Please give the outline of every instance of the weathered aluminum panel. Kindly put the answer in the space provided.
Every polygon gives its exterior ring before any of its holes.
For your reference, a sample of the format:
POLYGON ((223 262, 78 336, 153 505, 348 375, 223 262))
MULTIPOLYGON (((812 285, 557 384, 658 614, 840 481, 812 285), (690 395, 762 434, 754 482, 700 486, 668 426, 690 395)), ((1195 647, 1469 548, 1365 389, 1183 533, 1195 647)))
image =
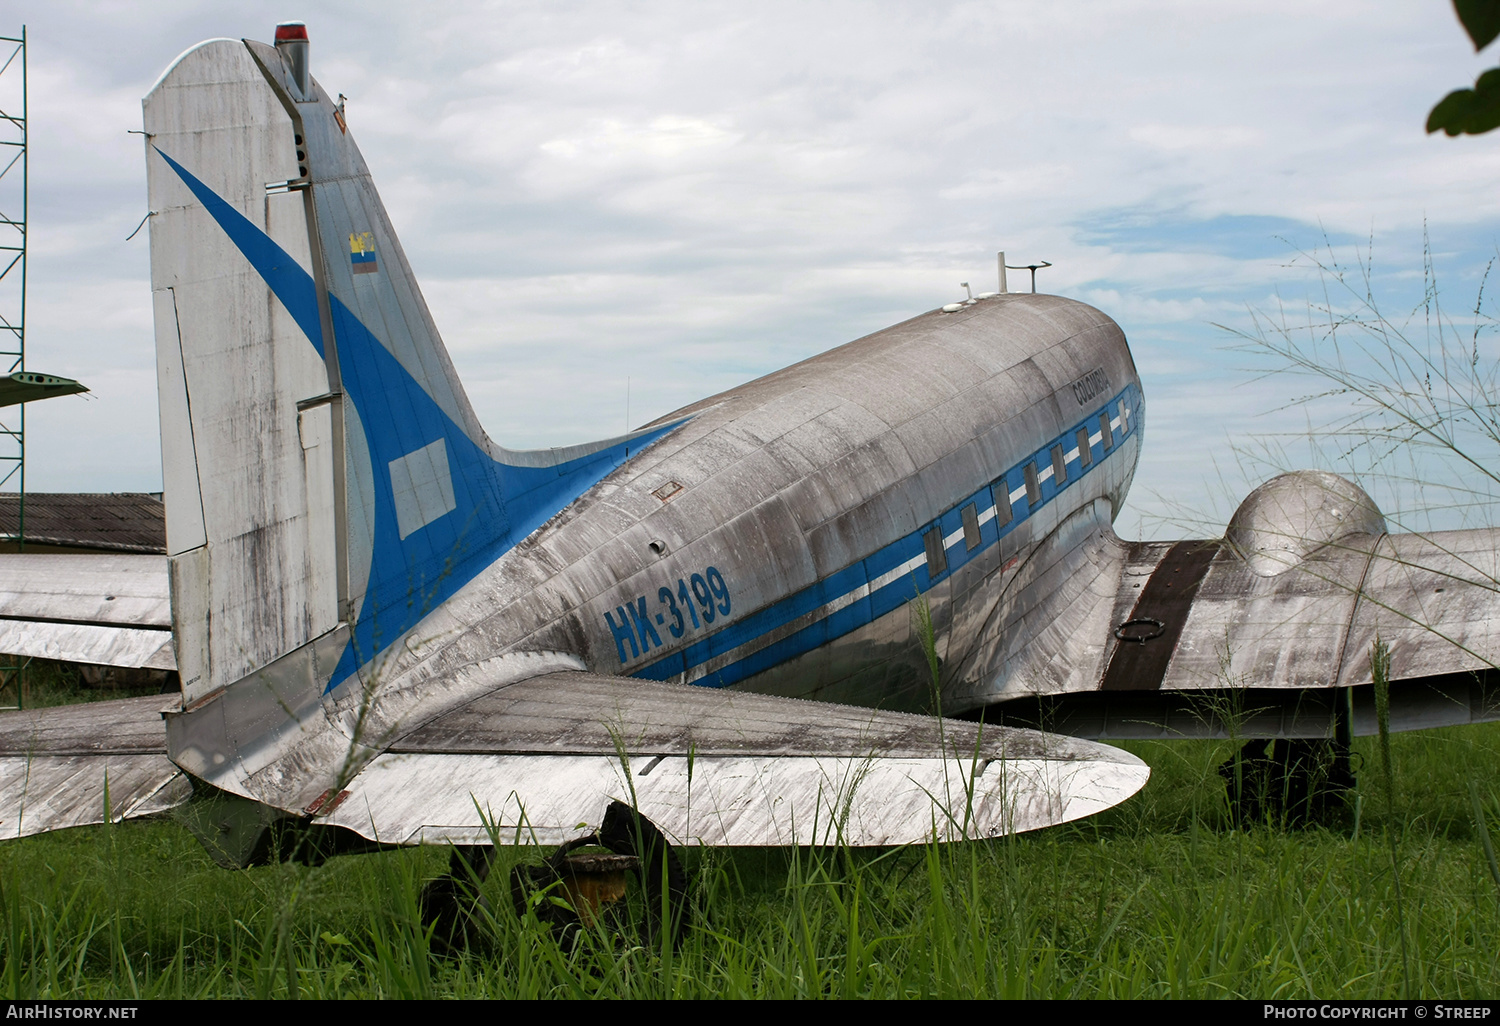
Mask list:
POLYGON ((191 784, 167 758, 161 710, 175 698, 149 697, 34 710, 0 713, 0 839, 9 839, 69 827, 160 813, 187 799, 191 784))
MULTIPOLYGON (((975 641, 956 673, 957 681, 951 689, 954 713, 1016 696, 1095 690, 1113 642, 1111 636, 1126 550, 1109 525, 1111 511, 1100 501, 1077 512, 1039 544, 1018 557, 1016 567, 990 585, 994 597, 987 620, 981 625, 965 620, 960 629, 975 641)), ((968 603, 977 616, 986 608, 976 599, 968 603)))
POLYGON ((1326 548, 1283 574, 1269 578, 1258 575, 1233 552, 1219 555, 1203 580, 1161 688, 1278 687, 1323 688, 1337 681, 1345 640, 1370 548, 1377 539, 1359 536, 1348 538, 1340 548, 1326 548))
POLYGON ((165 557, 146 555, 80 554, 66 555, 0 554, 0 654, 131 668, 175 669, 165 557))
POLYGON ((1315 688, 1370 682, 1370 654, 1377 635, 1391 648, 1391 680, 1412 680, 1500 666, 1500 586, 1499 533, 1476 529, 1430 535, 1348 535, 1271 578, 1258 575, 1233 553, 1221 554, 1209 569, 1163 683, 1162 688, 1271 687, 1315 688))
POLYGON ((614 755, 623 751, 633 755, 798 756, 835 756, 926 759, 947 750, 951 758, 972 755, 977 746, 982 757, 1083 758, 1098 754, 1093 745, 1031 733, 983 732, 973 724, 943 721, 935 718, 817 702, 792 701, 768 696, 574 672, 558 672, 535 677, 497 689, 390 741, 390 752, 614 755))
POLYGON ((372 839, 396 843, 556 843, 597 828, 610 800, 631 802, 677 844, 768 846, 844 843, 854 846, 878 846, 996 836, 1053 825, 1099 812, 1124 800, 1145 784, 1145 768, 1107 759, 1085 761, 994 759, 979 768, 968 760, 671 757, 627 774, 619 760, 604 756, 386 755, 380 756, 350 788, 350 797, 326 820, 372 839))
POLYGON ((596 826, 610 799, 632 802, 679 843, 754 845, 832 843, 878 845, 1005 834, 1058 823, 1108 808, 1143 786, 1150 771, 1131 755, 1103 746, 1032 732, 847 707, 574 673, 554 673, 501 688, 404 735, 348 785, 349 798, 327 819, 372 838, 400 843, 483 842, 491 830, 501 842, 555 843, 579 832, 580 821, 596 826))
MULTIPOLYGON (((1389 535, 1374 504, 1353 484, 1326 474, 1303 472, 1276 478, 1247 497, 1222 542, 1203 543, 1218 550, 1188 611, 1182 632, 1163 674, 1135 685, 1154 691, 1219 691, 1223 689, 1293 689, 1314 694, 1324 689, 1369 684, 1371 652, 1377 636, 1391 649, 1390 680, 1418 682, 1494 669, 1500 662, 1500 532, 1485 530, 1389 535)), ((1110 629, 1141 613, 1139 602, 1144 583, 1171 571, 1161 566, 1168 543, 1121 545, 1115 539, 1102 562, 1086 571, 1074 570, 1044 584, 1036 608, 1045 623, 1054 617, 1072 639, 1039 646, 1087 670, 1131 642, 1112 639, 1110 629), (1107 619, 1084 627, 1076 591, 1118 581, 1114 605, 1107 619)), ((1447 701, 1430 688, 1413 690, 1394 707, 1398 727, 1408 728, 1493 717, 1492 702, 1447 701)), ((1050 688, 997 671, 996 657, 981 653, 977 663, 1009 684, 991 691, 1002 700, 1022 695, 1087 691, 1086 682, 1050 688)), ((1007 608, 1003 637, 1012 638, 1027 617, 1007 608)), ((1141 644, 1170 644, 1170 630, 1141 644)), ((1074 542, 1060 539, 1061 548, 1072 551, 1074 542)), ((1141 715, 1139 700, 1125 704, 1141 715)))
POLYGON ((1500 665, 1500 530, 1467 530, 1418 535, 1385 535, 1375 548, 1362 587, 1339 678, 1340 684, 1358 684, 1370 680, 1370 654, 1377 635, 1390 649, 1392 679, 1419 678, 1457 671, 1475 671, 1500 665))
POLYGON ((1392 726, 1401 730, 1500 718, 1493 686, 1472 675, 1500 666, 1500 535, 1492 531, 1445 532, 1427 536, 1385 534, 1381 514, 1357 486, 1327 474, 1303 471, 1272 480, 1246 498, 1222 541, 1200 543, 1215 554, 1189 607, 1175 610, 1168 625, 1140 602, 1149 581, 1163 599, 1193 583, 1163 562, 1171 543, 1120 543, 1102 515, 1061 528, 1022 560, 1016 583, 1004 589, 951 693, 963 700, 1016 701, 1015 716, 1028 723, 1033 699, 1044 698, 1049 722, 1080 737, 1222 736, 1216 715, 1238 717, 1241 736, 1320 736, 1331 729, 1329 688, 1369 685, 1371 649, 1378 635, 1391 650, 1392 726), (1149 668, 1149 680, 1117 680, 1116 655, 1133 644, 1168 646, 1152 658, 1122 664, 1149 668), (1062 700, 1096 691, 1101 686, 1144 690, 1133 697, 1062 700), (1141 642, 1118 640, 1113 628, 1140 616, 1141 642), (1254 709, 1229 697, 1235 693, 1262 696, 1254 709), (1278 688, 1293 693, 1290 699, 1267 700, 1278 688))
POLYGON ((176 670, 171 631, 162 629, 144 629, 110 626, 0 620, 0 654, 103 666, 176 670))
MULTIPOLYGON (((336 621, 335 550, 331 518, 317 523, 309 514, 307 457, 299 430, 298 402, 327 394, 330 383, 322 362, 286 309, 268 299, 266 286, 161 155, 186 163, 200 180, 279 244, 304 269, 312 264, 302 197, 298 192, 268 192, 267 184, 299 178, 293 123, 242 42, 219 39, 185 53, 144 100, 159 375, 162 398, 163 465, 172 469, 167 499, 167 531, 179 607, 202 614, 178 619, 184 697, 190 702, 242 677, 332 628, 336 621), (197 486, 185 475, 196 466, 197 486)), ((327 459, 314 460, 314 479, 326 471, 327 459)))
POLYGON ((0 839, 13 839, 54 830, 159 814, 188 799, 192 784, 164 754, 144 755, 111 754, 98 756, 70 756, 0 757, 0 839), (109 812, 105 812, 106 795, 109 812))
POLYGON ((166 753, 166 739, 161 714, 165 709, 177 707, 176 696, 155 695, 121 700, 95 702, 48 708, 0 712, 0 755, 10 756, 43 754, 54 755, 133 754, 166 753))
POLYGON ((0 554, 0 618, 19 620, 47 620, 80 624, 111 624, 121 626, 171 628, 166 558, 152 555, 74 554, 64 555, 0 554))

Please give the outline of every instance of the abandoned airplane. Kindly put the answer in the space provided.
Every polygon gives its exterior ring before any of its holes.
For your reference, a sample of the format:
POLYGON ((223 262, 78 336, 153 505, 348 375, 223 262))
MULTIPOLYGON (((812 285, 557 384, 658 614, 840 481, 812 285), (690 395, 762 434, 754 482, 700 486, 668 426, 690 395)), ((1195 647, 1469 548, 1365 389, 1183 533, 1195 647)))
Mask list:
POLYGON ((147 94, 144 108, 168 556, 110 556, 89 574, 76 556, 0 556, 3 615, 29 625, 34 656, 175 665, 181 695, 0 715, 0 837, 201 805, 198 831, 227 865, 264 859, 276 824, 302 824, 365 844, 562 842, 622 799, 680 844, 885 844, 990 836, 1072 820, 1120 803, 1145 784, 1149 770, 1130 754, 1086 738, 1203 735, 1314 739, 1336 753, 1374 724, 1368 696, 1373 639, 1389 644, 1396 729, 1496 718, 1496 549, 1491 532, 1394 536, 1361 490, 1329 474, 1286 475, 1252 494, 1219 541, 1125 544, 1110 527, 1133 477, 1145 424, 1145 399, 1121 328, 1097 309, 1052 295, 989 293, 935 310, 688 407, 619 438, 564 449, 509 451, 484 434, 448 359, 341 109, 311 76, 305 28, 288 22, 274 43, 215 39, 184 52, 147 94), (1207 698, 1249 695, 1230 725, 1207 698))

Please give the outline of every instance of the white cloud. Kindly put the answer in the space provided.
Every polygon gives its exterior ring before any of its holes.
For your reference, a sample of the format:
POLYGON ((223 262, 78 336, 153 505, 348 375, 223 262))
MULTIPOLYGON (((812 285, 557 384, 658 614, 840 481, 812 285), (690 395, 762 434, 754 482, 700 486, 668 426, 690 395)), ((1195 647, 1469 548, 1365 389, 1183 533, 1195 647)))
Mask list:
MULTIPOLYGON (((1148 489, 1183 495, 1279 395, 1245 375, 1210 322, 1243 324, 1245 307, 1298 297, 1319 282, 1294 250, 1317 245, 1320 225, 1337 238, 1375 235, 1383 282, 1403 288, 1394 271, 1420 268, 1424 218, 1456 304, 1492 254, 1500 219, 1500 138, 1448 140, 1421 131, 1429 105, 1483 70, 1448 7, 1100 1, 1084 9, 1027 2, 716 5, 679 3, 422 7, 370 0, 358 8, 309 0, 314 75, 349 98, 349 118, 483 420, 507 444, 551 444, 619 431, 627 378, 636 422, 955 297, 959 281, 991 282, 997 248, 1019 261, 1052 259, 1039 284, 1095 303, 1127 327, 1154 407, 1136 507, 1155 510, 1148 489)), ((131 7, 60 2, 29 12, 37 151, 33 182, 32 363, 96 376, 100 400, 33 418, 36 488, 159 487, 150 381, 152 350, 144 236, 122 242, 144 213, 138 97, 182 48, 205 36, 267 37, 283 9, 271 4, 158 3, 147 20, 131 7), (91 440, 107 435, 131 457, 85 463, 91 440)))

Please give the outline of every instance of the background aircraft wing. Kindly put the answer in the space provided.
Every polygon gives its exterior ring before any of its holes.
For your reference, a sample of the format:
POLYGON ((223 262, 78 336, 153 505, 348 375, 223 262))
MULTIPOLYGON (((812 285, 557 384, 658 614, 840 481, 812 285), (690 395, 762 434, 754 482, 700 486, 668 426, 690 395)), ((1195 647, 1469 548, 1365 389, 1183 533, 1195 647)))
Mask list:
POLYGON ((1116 610, 1122 620, 1151 621, 1121 631, 1147 641, 1116 641, 1101 682, 1103 689, 1197 689, 1229 686, 1313 688, 1371 683, 1371 653, 1378 637, 1390 649, 1390 680, 1401 681, 1484 671, 1500 662, 1500 531, 1474 530, 1428 534, 1353 534, 1290 565, 1265 569, 1217 541, 1143 545, 1134 548, 1116 610), (1171 654, 1155 642, 1168 640, 1179 635, 1171 654))
POLYGON ((0 839, 10 839, 57 829, 105 822, 106 814, 111 821, 163 812, 189 797, 189 782, 166 756, 166 737, 160 711, 167 705, 177 705, 178 696, 156 696, 0 713, 0 839))
POLYGON ((775 697, 559 671, 502 687, 401 735, 349 783, 325 821, 389 843, 556 843, 599 824, 610 799, 631 803, 677 843, 748 846, 829 843, 880 845, 1005 834, 1072 820, 1118 804, 1145 784, 1150 770, 1133 756, 1108 746, 1029 731, 775 697))
POLYGON ((1412 534, 1387 533, 1384 520, 1356 487, 1330 475, 1305 472, 1276 478, 1247 498, 1223 539, 1122 543, 1100 524, 1063 546, 1072 559, 1044 559, 1020 585, 1039 595, 1029 631, 1014 632, 1005 645, 980 646, 968 671, 973 692, 988 683, 999 700, 1041 696, 1078 696, 1053 727, 1086 736, 1324 736, 1331 728, 1337 688, 1355 687, 1352 727, 1356 735, 1376 732, 1370 659, 1378 638, 1389 649, 1392 729, 1412 729, 1500 719, 1500 531, 1484 529, 1412 534), (1231 689, 1241 693, 1233 708, 1219 708, 1231 689), (1225 717, 1239 718, 1230 732, 1225 717))
POLYGON ((0 555, 0 654, 105 666, 174 670, 167 564, 165 556, 128 554, 21 554, 0 555))

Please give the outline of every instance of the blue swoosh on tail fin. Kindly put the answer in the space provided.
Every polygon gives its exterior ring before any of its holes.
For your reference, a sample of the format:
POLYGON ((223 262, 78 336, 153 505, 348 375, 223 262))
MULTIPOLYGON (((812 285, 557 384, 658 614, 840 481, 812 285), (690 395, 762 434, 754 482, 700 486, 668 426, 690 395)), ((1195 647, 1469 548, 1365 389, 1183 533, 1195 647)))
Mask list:
MULTIPOLYGON (((328 297, 343 390, 358 414, 369 449, 374 480, 375 509, 371 566, 365 594, 349 641, 324 692, 337 687, 514 546, 623 463, 632 448, 637 451, 681 425, 682 420, 553 467, 523 467, 495 460, 459 427, 363 323, 331 292, 328 297), (451 479, 453 508, 401 537, 390 465, 442 440, 451 479)), ((153 146, 204 206, 285 307, 321 357, 326 358, 314 280, 285 250, 220 196, 167 155, 153 146)))

